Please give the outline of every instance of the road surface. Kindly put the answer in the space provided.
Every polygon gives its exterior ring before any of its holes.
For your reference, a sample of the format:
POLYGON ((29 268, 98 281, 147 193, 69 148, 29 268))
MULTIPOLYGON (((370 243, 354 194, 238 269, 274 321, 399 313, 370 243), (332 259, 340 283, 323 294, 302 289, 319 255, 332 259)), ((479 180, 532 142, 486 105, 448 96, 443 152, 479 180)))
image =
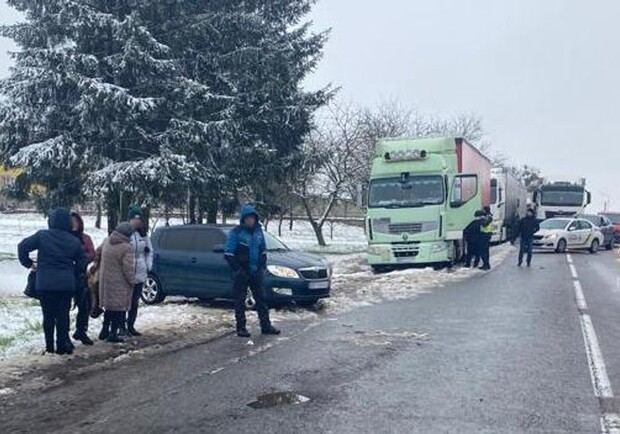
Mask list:
POLYGON ((68 376, 64 384, 41 393, 16 395, 2 401, 1 432, 94 433, 370 433, 620 433, 620 402, 613 393, 620 390, 620 263, 615 251, 596 254, 574 253, 570 255, 538 254, 531 269, 516 267, 512 256, 490 273, 437 290, 415 299, 376 305, 313 323, 303 322, 280 324, 284 331, 282 338, 255 337, 252 342, 230 336, 184 350, 123 363, 87 376, 68 376), (309 398, 308 402, 257 409, 247 406, 260 395, 288 390, 309 398))

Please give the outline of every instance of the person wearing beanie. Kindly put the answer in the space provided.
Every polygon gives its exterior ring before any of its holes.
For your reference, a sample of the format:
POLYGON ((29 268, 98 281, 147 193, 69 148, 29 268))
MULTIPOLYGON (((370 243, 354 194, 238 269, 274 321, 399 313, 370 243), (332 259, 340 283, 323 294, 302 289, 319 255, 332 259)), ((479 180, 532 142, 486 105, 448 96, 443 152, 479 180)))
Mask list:
POLYGON ((484 219, 485 215, 484 211, 477 210, 474 215, 474 219, 463 231, 466 247, 465 261, 464 265, 467 269, 472 266, 472 259, 474 262, 474 267, 478 267, 481 257, 482 231, 481 229, 485 221, 484 219))
POLYGON ((103 340, 114 343, 123 342, 118 332, 124 324, 126 312, 131 308, 131 304, 135 275, 135 263, 133 251, 130 242, 130 238, 134 231, 130 223, 120 223, 110 237, 106 239, 102 247, 99 268, 99 298, 100 306, 105 310, 103 327, 99 337, 103 340))
POLYGON ((131 336, 141 336, 141 333, 136 330, 135 325, 137 319, 140 300, 144 284, 153 265, 153 249, 152 244, 147 232, 143 213, 141 209, 137 207, 133 207, 129 210, 128 219, 133 231, 130 237, 130 241, 133 251, 135 264, 134 277, 134 284, 131 307, 128 313, 126 323, 126 333, 131 336))

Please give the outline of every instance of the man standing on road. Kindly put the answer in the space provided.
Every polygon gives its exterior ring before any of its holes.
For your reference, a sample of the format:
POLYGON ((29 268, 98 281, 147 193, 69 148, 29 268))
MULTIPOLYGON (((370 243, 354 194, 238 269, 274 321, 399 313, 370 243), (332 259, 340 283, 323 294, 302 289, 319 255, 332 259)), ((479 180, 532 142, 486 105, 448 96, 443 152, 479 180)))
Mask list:
POLYGON ((277 335, 281 332, 272 326, 269 316, 269 310, 264 300, 262 290, 263 276, 266 269, 267 255, 264 235, 257 211, 253 206, 247 204, 242 207, 240 215, 240 224, 230 231, 225 252, 225 257, 233 272, 234 285, 233 289, 236 324, 236 330, 239 337, 251 337, 246 325, 246 299, 248 288, 251 290, 260 323, 262 334, 277 335))
POLYGON ((533 246, 533 240, 534 234, 540 230, 540 227, 538 221, 535 216, 534 209, 528 208, 526 215, 523 219, 520 220, 518 227, 518 231, 520 238, 520 245, 518 263, 518 267, 522 266, 524 256, 527 252, 527 266, 530 267, 531 265, 533 246))
POLYGON ((491 212, 490 207, 487 206, 483 208, 484 214, 484 221, 481 227, 481 229, 480 256, 483 262, 481 269, 486 271, 491 269, 490 262, 490 245, 493 233, 494 232, 493 215, 491 212))
POLYGON ((466 243, 465 267, 470 268, 472 264, 472 259, 474 262, 474 267, 478 267, 480 260, 480 247, 482 235, 481 228, 484 222, 484 211, 479 210, 474 213, 474 219, 464 230, 464 236, 466 243))

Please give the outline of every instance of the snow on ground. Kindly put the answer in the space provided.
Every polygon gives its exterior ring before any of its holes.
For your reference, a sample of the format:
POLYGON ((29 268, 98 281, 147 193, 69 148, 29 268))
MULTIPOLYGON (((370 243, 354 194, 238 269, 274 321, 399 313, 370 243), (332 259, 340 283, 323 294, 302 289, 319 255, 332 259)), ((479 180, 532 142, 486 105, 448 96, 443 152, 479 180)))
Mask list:
MULTIPOLYGON (((410 269, 375 275, 367 264, 363 253, 349 253, 365 251, 365 241, 362 228, 338 224, 334 225, 333 240, 330 235, 329 227, 325 227, 325 235, 330 247, 318 249, 311 226, 306 222, 296 222, 291 232, 288 225, 283 225, 282 240, 290 247, 303 250, 323 252, 334 268, 332 297, 323 301, 313 310, 291 307, 274 310, 272 316, 275 322, 318 318, 341 314, 355 308, 374 304, 386 300, 395 300, 414 297, 438 287, 482 273, 478 270, 458 269, 451 271, 435 271, 431 269, 410 269)), ((22 294, 26 279, 26 271, 22 269, 14 258, 17 243, 24 237, 46 226, 43 217, 32 215, 0 215, 0 328, 0 361, 23 355, 33 355, 41 352, 43 345, 40 309, 37 302, 26 298, 22 294)), ((190 299, 170 297, 162 305, 141 307, 138 323, 139 329, 149 335, 190 332, 194 329, 202 330, 221 327, 232 328, 233 316, 230 304, 223 303, 212 306, 190 299)), ((94 219, 86 216, 85 223, 87 231, 98 244, 105 238, 106 231, 94 229, 94 219)), ((493 264, 497 265, 512 251, 512 247, 504 245, 493 249, 493 264)), ((101 326, 101 318, 90 322, 90 336, 96 337, 101 326)), ((102 345, 96 345, 95 349, 78 347, 78 353, 87 355, 101 350, 102 345)), ((272 222, 268 229, 277 233, 277 222, 272 222)), ((255 323, 255 315, 250 315, 251 323, 255 323)), ((75 317, 75 309, 72 313, 72 325, 75 317)), ((181 224, 179 220, 171 224, 181 224)))

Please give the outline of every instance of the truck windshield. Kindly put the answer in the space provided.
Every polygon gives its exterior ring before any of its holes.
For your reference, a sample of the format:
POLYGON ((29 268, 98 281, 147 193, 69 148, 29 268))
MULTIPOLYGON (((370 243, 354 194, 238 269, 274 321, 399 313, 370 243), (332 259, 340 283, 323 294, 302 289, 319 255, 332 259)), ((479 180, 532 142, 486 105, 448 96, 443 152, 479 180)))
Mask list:
POLYGON ((369 201, 369 208, 401 208, 414 207, 428 205, 438 205, 443 203, 445 199, 445 189, 444 178, 439 175, 434 175, 430 176, 412 176, 404 180, 399 177, 376 179, 370 182, 369 201))
POLYGON ((541 203, 544 206, 582 206, 584 203, 584 198, 585 192, 583 188, 547 188, 543 187, 541 193, 542 194, 541 203))

